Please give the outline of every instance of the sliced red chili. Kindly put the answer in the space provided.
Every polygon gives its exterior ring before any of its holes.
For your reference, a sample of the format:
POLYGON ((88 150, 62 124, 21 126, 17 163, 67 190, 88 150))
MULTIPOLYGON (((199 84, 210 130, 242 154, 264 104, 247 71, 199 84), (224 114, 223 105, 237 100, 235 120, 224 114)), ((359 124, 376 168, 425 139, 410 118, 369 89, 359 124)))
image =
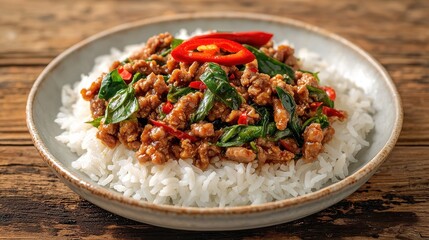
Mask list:
POLYGON ((256 47, 260 47, 264 45, 270 41, 273 36, 273 34, 272 33, 257 31, 250 31, 246 32, 216 32, 203 35, 196 36, 191 39, 213 38, 217 38, 226 39, 240 43, 244 44, 248 44, 256 47))
POLYGON ((163 105, 162 110, 165 114, 167 114, 171 112, 174 106, 173 105, 171 102, 168 101, 163 105))
POLYGON ((323 103, 324 102, 313 102, 311 103, 310 104, 310 108, 312 111, 316 111, 323 103))
POLYGON ((124 81, 127 81, 131 79, 132 78, 132 74, 126 70, 125 70, 122 66, 118 68, 118 72, 120 76, 121 76, 124 81))
POLYGON ((207 88, 207 86, 201 81, 192 81, 191 83, 190 81, 189 87, 194 89, 203 90, 207 88))
POLYGON ((188 139, 193 142, 197 141, 197 138, 188 134, 187 133, 176 129, 162 122, 149 119, 150 122, 154 125, 158 127, 162 127, 165 131, 179 139, 188 139))
POLYGON ((247 114, 248 113, 244 112, 239 116, 238 121, 237 123, 241 125, 247 125, 248 123, 248 119, 247 114))
POLYGON ((322 87, 321 87, 326 93, 331 100, 334 101, 335 101, 336 97, 336 93, 334 89, 330 87, 326 86, 322 87))
POLYGON ((201 39, 191 39, 182 43, 171 52, 171 54, 175 60, 188 63, 196 61, 201 62, 214 62, 223 65, 229 66, 243 64, 253 61, 255 57, 251 52, 240 44, 236 42, 230 40, 217 38, 205 38, 201 39))
POLYGON ((345 117, 344 112, 337 110, 336 109, 325 106, 323 106, 322 110, 323 114, 324 114, 329 117, 334 116, 338 117, 340 119, 344 119, 345 117))

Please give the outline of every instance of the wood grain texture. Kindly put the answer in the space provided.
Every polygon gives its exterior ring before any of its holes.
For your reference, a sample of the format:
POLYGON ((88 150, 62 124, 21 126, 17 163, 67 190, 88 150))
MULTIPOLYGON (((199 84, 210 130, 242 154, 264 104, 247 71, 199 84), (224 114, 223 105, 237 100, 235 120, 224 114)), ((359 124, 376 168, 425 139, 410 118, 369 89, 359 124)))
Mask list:
POLYGON ((110 0, 104 1, 2 0, 0 11, 0 120, 0 238, 95 238, 194 239, 307 239, 334 238, 429 239, 429 118, 429 17, 429 1, 400 0, 350 0, 346 1, 324 0, 316 1, 278 0, 262 1, 240 0, 234 1, 202 0, 144 1, 130 0, 122 1, 110 0), (120 24, 150 17, 203 10, 210 11, 236 11, 262 13, 292 18, 316 25, 336 33, 350 40, 367 51, 383 64, 393 79, 399 91, 403 102, 405 115, 403 129, 396 148, 386 162, 367 184, 343 201, 319 213, 290 223, 254 230, 227 232, 197 232, 169 230, 131 221, 105 211, 82 199, 61 183, 44 163, 33 146, 25 122, 25 103, 29 90, 37 76, 53 58, 72 45, 98 32, 120 24))

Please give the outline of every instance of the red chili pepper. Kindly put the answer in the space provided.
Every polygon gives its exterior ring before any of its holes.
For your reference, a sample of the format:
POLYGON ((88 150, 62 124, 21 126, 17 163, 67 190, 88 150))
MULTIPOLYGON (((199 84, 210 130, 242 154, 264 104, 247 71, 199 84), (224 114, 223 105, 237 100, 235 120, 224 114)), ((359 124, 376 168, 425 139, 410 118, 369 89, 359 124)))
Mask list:
POLYGON ((173 108, 173 104, 170 102, 168 101, 163 105, 162 110, 165 114, 167 114, 171 112, 173 108))
POLYGON ((256 47, 260 47, 266 44, 273 36, 273 34, 271 33, 256 31, 251 31, 247 32, 216 32, 198 36, 193 37, 192 39, 213 38, 218 38, 231 40, 240 43, 244 44, 248 44, 256 47))
POLYGON ((149 119, 150 122, 154 125, 158 127, 162 127, 165 131, 174 136, 180 139, 188 139, 193 142, 197 141, 197 138, 188 134, 187 133, 176 129, 162 122, 149 119))
POLYGON ((248 123, 247 113, 245 112, 244 112, 239 116, 238 121, 237 123, 243 125, 247 125, 248 123))
POLYGON ((324 102, 313 102, 311 103, 310 104, 310 108, 312 111, 316 111, 323 103, 324 102))
POLYGON ((124 81, 127 81, 131 79, 132 78, 132 74, 126 70, 121 66, 120 68, 119 66, 118 70, 117 68, 118 72, 124 81))
POLYGON ((255 57, 249 50, 238 43, 230 40, 225 39, 213 38, 204 38, 202 39, 191 39, 184 42, 175 48, 171 53, 171 54, 175 60, 189 63, 194 61, 203 62, 214 62, 223 65, 229 66, 243 64, 253 61, 255 57), (230 53, 224 55, 220 53, 230 53))
POLYGON ((295 148, 286 141, 287 140, 282 139, 278 141, 280 142, 280 143, 286 150, 295 154, 297 153, 297 149, 295 148))
POLYGON ((328 106, 323 106, 322 110, 323 114, 324 114, 329 117, 334 116, 335 116, 341 119, 344 119, 345 117, 344 113, 333 108, 327 107, 328 106))
POLYGON ((233 74, 230 74, 228 78, 230 79, 228 80, 234 80, 235 78, 235 74, 231 73, 233 74))
POLYGON ((325 87, 321 87, 327 94, 329 98, 333 101, 335 101, 336 97, 336 93, 334 89, 330 87, 326 86, 325 87))
POLYGON ((207 86, 201 81, 192 81, 191 83, 190 81, 189 87, 194 89, 203 90, 207 88, 207 86))

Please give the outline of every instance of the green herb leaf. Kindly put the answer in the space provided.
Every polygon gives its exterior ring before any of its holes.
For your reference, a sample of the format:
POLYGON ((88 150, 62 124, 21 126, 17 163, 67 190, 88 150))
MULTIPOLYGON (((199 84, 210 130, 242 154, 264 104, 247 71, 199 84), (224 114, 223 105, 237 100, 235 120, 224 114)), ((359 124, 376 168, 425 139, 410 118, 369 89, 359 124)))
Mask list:
POLYGON ((306 85, 307 88, 309 92, 310 96, 312 96, 315 100, 319 102, 323 102, 324 105, 330 107, 330 108, 334 108, 334 103, 329 97, 325 91, 319 88, 308 85, 306 85))
POLYGON ((90 124, 94 127, 98 128, 101 123, 101 121, 103 118, 103 116, 99 116, 101 117, 98 117, 94 119, 91 121, 84 122, 90 124))
POLYGON ((190 93, 195 91, 194 89, 187 87, 180 88, 173 86, 171 86, 167 95, 167 100, 171 102, 171 103, 175 103, 179 100, 178 99, 190 93))
POLYGON ((174 49, 182 43, 185 41, 181 39, 174 38, 171 43, 171 47, 172 51, 174 49))
POLYGON ((242 102, 242 98, 236 90, 236 89, 229 84, 228 78, 226 74, 219 65, 211 62, 209 62, 204 72, 200 77, 200 79, 214 95, 226 105, 230 108, 236 110, 238 109, 242 102))
POLYGON ((327 116, 321 113, 317 115, 312 117, 312 118, 307 119, 304 123, 302 127, 302 131, 304 131, 306 127, 310 125, 312 123, 318 123, 320 124, 322 129, 323 129, 329 126, 329 121, 327 116))
POLYGON ((293 97, 288 93, 281 88, 277 87, 275 88, 284 108, 289 112, 290 116, 290 118, 288 124, 289 128, 291 131, 295 139, 300 146, 302 145, 303 141, 301 134, 301 123, 296 114, 296 104, 293 97))
POLYGON ((258 64, 258 68, 259 72, 267 74, 271 77, 275 76, 275 75, 279 74, 283 75, 285 79, 288 84, 291 84, 295 78, 295 71, 289 66, 275 59, 268 56, 267 55, 256 48, 246 44, 242 45, 244 46, 254 54, 257 60, 258 64))
POLYGON ((263 127, 262 137, 266 137, 268 133, 268 124, 269 124, 271 119, 272 119, 270 112, 266 107, 264 107, 254 104, 250 105, 255 108, 255 109, 258 113, 260 115, 261 119, 258 123, 258 125, 262 125, 263 127))
POLYGON ((105 99, 107 100, 114 96, 119 90, 127 88, 127 85, 123 80, 116 69, 111 72, 107 74, 106 75, 103 79, 101 85, 98 96, 101 99, 105 99))
POLYGON ((291 130, 287 128, 283 130, 281 130, 276 132, 271 140, 273 141, 277 141, 286 137, 290 137, 292 134, 291 130))
MULTIPOLYGON (((222 147, 242 146, 244 144, 252 141, 257 138, 262 137, 263 131, 263 126, 257 126, 235 125, 230 127, 225 128, 225 131, 216 145, 222 147)), ((275 123, 270 123, 268 126, 268 134, 274 133, 275 129, 275 123)))
POLYGON ((128 85, 132 85, 143 77, 143 75, 139 72, 137 72, 133 77, 133 78, 130 84, 128 85))
POLYGON ((191 123, 193 123, 198 122, 202 120, 207 116, 209 112, 212 108, 214 104, 215 100, 215 95, 208 89, 207 89, 204 94, 204 96, 198 107, 197 111, 193 114, 191 116, 191 123))
POLYGON ((122 89, 117 92, 116 95, 111 98, 107 107, 105 115, 105 124, 116 123, 123 121, 131 117, 133 113, 135 113, 139 108, 137 99, 134 94, 134 89, 131 85, 125 89, 122 89))

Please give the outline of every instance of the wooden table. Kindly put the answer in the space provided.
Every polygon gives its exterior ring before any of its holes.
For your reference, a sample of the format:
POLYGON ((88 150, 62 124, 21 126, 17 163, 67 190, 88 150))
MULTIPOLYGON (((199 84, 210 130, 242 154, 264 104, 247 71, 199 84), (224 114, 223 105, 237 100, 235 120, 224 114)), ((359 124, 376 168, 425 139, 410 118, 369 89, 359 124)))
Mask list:
POLYGON ((392 1, 351 0, 347 1, 325 0, 286 1, 282 0, 264 1, 238 0, 234 1, 199 0, 149 1, 106 1, 2 0, 0 13, 0 238, 19 238, 26 237, 47 239, 54 238, 119 238, 140 237, 147 239, 183 238, 188 239, 219 239, 242 238, 252 239, 321 238, 384 238, 417 239, 429 238, 429 109, 426 104, 429 100, 429 1, 392 1), (37 76, 53 58, 70 46, 100 31, 123 23, 150 17, 203 10, 256 12, 293 18, 322 27, 343 36, 363 48, 383 64, 392 77, 402 97, 405 115, 403 129, 397 145, 388 159, 374 176, 354 194, 337 204, 317 214, 289 223, 260 229, 230 232, 196 232, 169 230, 132 221, 107 212, 82 199, 63 184, 48 168, 33 146, 25 122, 25 106, 28 92, 37 76))

